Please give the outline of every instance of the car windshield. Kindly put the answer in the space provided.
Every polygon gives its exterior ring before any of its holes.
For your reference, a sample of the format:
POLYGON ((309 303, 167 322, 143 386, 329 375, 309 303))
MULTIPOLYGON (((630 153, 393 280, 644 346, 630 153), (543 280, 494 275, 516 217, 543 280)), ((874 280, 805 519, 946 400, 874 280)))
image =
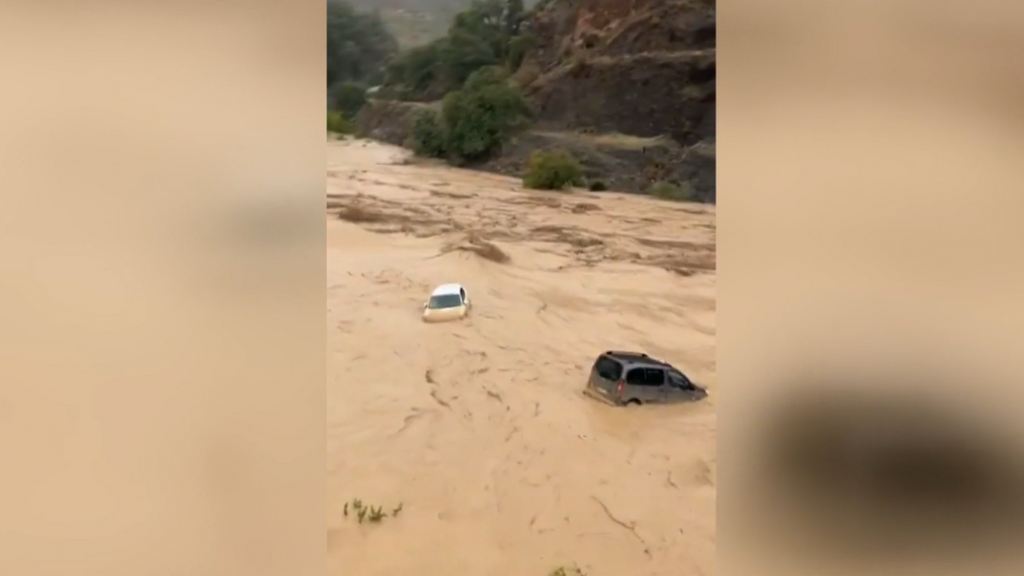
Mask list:
POLYGON ((460 295, 456 294, 446 294, 444 295, 439 295, 431 296, 428 304, 428 308, 433 309, 442 309, 462 306, 462 301, 460 295))
POLYGON ((689 380, 682 373, 674 369, 669 372, 671 380, 675 383, 681 385, 685 386, 689 385, 689 380))

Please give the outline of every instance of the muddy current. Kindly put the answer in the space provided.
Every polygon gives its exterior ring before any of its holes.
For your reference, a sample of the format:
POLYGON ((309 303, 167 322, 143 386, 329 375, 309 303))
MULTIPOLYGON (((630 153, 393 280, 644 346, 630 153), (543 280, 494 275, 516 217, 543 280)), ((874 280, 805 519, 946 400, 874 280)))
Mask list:
POLYGON ((331 574, 368 576, 436 575, 545 576, 560 567, 578 566, 588 576, 714 574, 716 465, 715 274, 715 209, 614 193, 524 191, 517 180, 410 160, 403 150, 361 140, 327 143, 327 543, 331 574), (638 349, 672 362, 709 389, 710 398, 698 404, 615 408, 588 399, 580 393, 596 354, 608 349, 638 349), (424 325, 418 312, 432 287, 449 281, 464 284, 475 306, 467 320, 424 325))

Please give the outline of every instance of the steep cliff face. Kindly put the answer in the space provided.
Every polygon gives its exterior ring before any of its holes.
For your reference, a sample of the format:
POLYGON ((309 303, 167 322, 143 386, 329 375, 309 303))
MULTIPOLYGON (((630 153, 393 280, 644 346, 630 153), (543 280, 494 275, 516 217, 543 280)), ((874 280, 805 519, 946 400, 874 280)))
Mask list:
POLYGON ((551 0, 537 13, 529 25, 538 42, 516 75, 535 105, 539 121, 554 128, 620 132, 647 137, 667 135, 686 147, 715 138, 715 2, 711 0, 551 0))

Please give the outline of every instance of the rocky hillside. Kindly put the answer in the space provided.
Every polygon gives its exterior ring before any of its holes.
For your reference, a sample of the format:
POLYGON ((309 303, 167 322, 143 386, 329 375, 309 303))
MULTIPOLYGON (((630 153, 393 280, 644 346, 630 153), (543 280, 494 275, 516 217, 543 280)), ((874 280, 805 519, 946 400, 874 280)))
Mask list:
POLYGON ((715 0, 553 0, 531 20, 531 29, 537 40, 536 48, 530 52, 516 76, 535 104, 540 121, 556 128, 619 132, 646 137, 667 135, 684 146, 715 138, 715 0))
MULTIPOLYGON (((502 156, 483 168, 509 173, 521 169, 531 145, 558 143, 581 157, 590 177, 602 180, 618 189, 643 193, 656 181, 675 180, 689 183, 703 201, 715 201, 715 126, 716 16, 714 0, 541 0, 528 25, 536 41, 513 78, 526 92, 535 111, 537 123, 533 131, 509 145, 502 156)), ((389 141, 401 141, 396 129, 388 130, 379 123, 382 117, 409 118, 393 112, 394 102, 368 106, 362 124, 372 124, 374 132, 388 131, 389 141)))
POLYGON ((714 202, 715 196, 716 13, 715 0, 551 0, 532 18, 531 29, 538 41, 515 76, 535 106, 540 128, 601 133, 620 133, 649 138, 666 136, 682 147, 682 151, 665 151, 645 164, 639 179, 664 178, 690 181, 703 199, 714 202))
POLYGON ((398 146, 406 146, 409 142, 417 115, 424 110, 429 109, 439 110, 439 103, 433 104, 427 104, 386 100, 370 100, 359 112, 356 118, 356 131, 361 136, 398 146))

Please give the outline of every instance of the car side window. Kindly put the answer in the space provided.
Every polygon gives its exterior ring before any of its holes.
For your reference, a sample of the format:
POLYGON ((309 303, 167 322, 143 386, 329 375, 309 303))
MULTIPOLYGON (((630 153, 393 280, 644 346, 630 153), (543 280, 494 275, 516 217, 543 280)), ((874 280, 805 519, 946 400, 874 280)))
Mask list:
POLYGON ((665 382, 666 374, 665 370, 656 368, 645 368, 645 385, 655 387, 662 386, 665 382))
POLYGON ((633 368, 626 374, 626 384, 633 385, 642 386, 646 385, 646 376, 644 368, 633 368))

